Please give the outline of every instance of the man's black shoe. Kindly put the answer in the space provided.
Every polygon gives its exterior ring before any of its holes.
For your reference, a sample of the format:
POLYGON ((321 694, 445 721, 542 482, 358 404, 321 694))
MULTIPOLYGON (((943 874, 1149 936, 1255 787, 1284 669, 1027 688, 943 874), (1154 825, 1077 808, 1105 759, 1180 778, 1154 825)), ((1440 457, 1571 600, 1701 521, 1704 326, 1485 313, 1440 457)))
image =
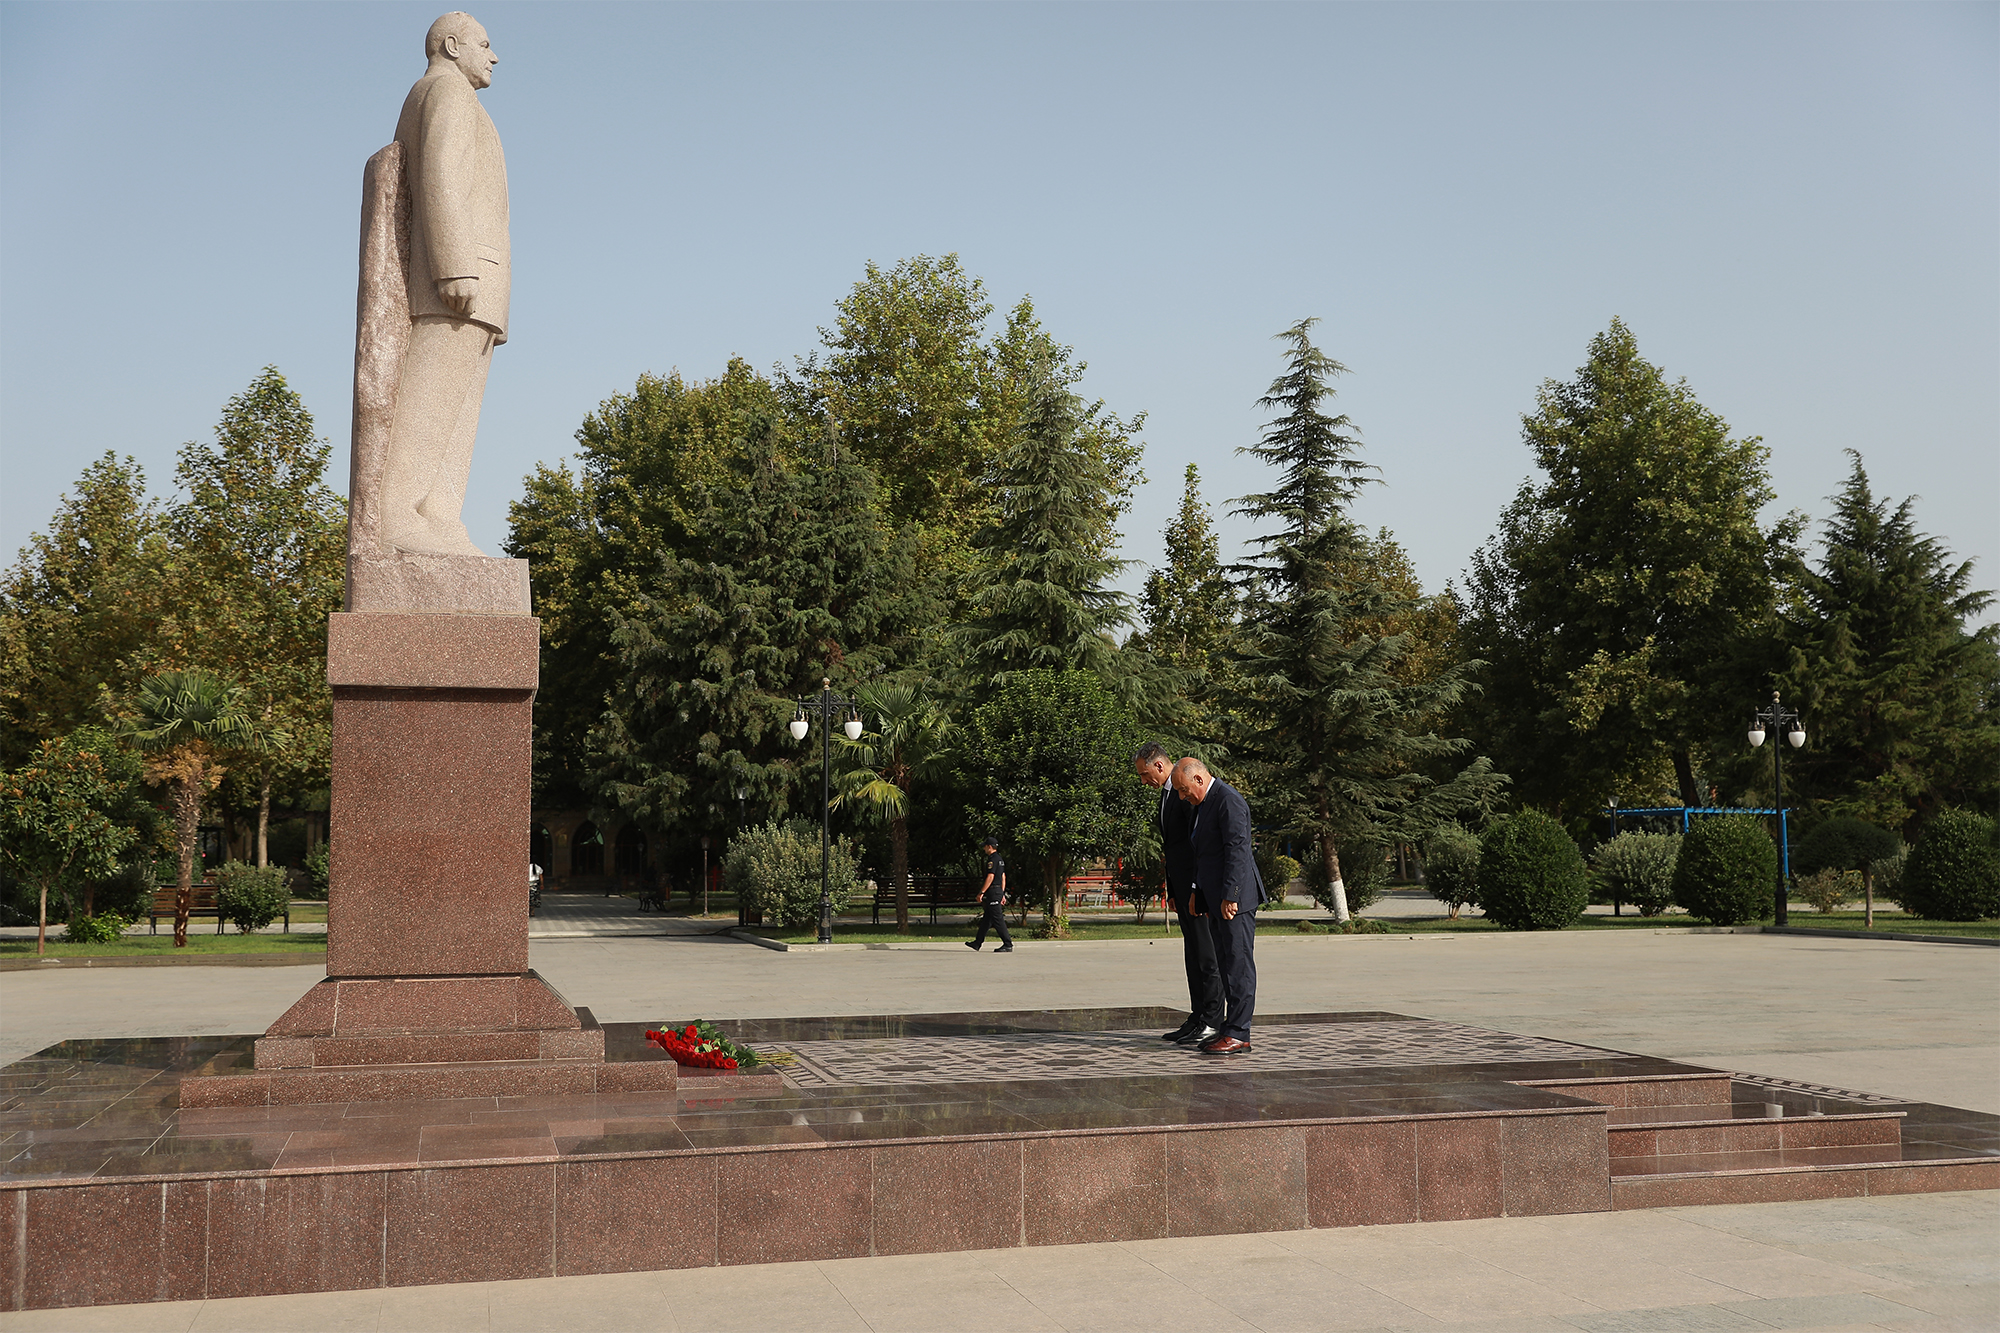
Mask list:
POLYGON ((1013 952, 1014 946, 1010 944, 1006 944, 995 950, 996 953, 1013 952))
POLYGON ((1219 1036, 1219 1029, 1203 1024, 1176 1042, 1177 1046, 1188 1048, 1195 1048, 1219 1036))
POLYGON ((1176 1042, 1198 1029, 1201 1025, 1199 1020, 1192 1017, 1173 1031, 1162 1034, 1161 1039, 1170 1042, 1176 1042))
POLYGON ((975 952, 980 950, 980 944, 973 941, 964 941, 965 947, 974 950, 975 952))

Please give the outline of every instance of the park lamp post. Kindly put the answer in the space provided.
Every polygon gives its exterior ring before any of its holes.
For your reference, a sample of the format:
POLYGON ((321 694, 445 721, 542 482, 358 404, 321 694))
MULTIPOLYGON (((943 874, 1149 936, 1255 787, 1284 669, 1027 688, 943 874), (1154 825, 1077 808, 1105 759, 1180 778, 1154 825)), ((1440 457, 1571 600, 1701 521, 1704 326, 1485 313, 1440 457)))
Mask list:
POLYGON ((821 693, 797 700, 795 715, 788 728, 794 740, 804 740, 810 728, 806 710, 809 706, 817 711, 820 719, 822 744, 822 888, 817 942, 823 944, 832 943, 832 916, 830 900, 830 736, 835 713, 846 713, 842 728, 849 741, 858 741, 864 727, 852 701, 830 690, 830 679, 823 677, 821 693))
MULTIPOLYGON (((1782 731, 1787 742, 1795 749, 1803 746, 1806 736, 1799 715, 1782 707, 1779 693, 1774 691, 1770 706, 1754 714, 1747 736, 1753 748, 1763 744, 1769 731, 1782 731)), ((1774 743, 1775 805, 1780 823, 1781 858, 1775 895, 1775 925, 1787 925, 1788 889, 1788 849, 1785 845, 1782 764, 1783 745, 1774 743)))

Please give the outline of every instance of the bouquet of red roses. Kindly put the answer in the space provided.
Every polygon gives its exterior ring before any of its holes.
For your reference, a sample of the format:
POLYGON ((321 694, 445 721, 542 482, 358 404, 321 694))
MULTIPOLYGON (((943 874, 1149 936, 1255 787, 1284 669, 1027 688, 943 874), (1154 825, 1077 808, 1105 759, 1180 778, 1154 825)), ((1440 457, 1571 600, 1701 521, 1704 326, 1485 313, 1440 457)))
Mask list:
POLYGON ((659 1030, 649 1030, 644 1034, 648 1041, 659 1046, 679 1064, 685 1066, 733 1070, 745 1065, 758 1063, 753 1052, 726 1039, 706 1021, 698 1020, 678 1029, 670 1027, 659 1030))

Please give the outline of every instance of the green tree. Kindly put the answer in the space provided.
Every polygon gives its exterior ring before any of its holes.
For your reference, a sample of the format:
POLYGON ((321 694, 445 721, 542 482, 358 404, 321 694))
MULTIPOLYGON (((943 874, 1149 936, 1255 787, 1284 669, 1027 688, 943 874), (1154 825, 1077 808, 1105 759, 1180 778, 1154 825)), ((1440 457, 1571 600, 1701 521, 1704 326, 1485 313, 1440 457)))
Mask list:
POLYGON ((1067 935, 1067 878, 1089 857, 1115 854, 1140 842, 1139 828, 1152 809, 1152 795, 1133 774, 1130 757, 1138 741, 1137 725, 1097 676, 1087 671, 1029 669, 1012 672, 989 701, 972 712, 961 752, 978 770, 968 774, 972 795, 967 815, 972 824, 1018 850, 1038 873, 1045 914, 1044 935, 1058 939, 1067 935))
POLYGON ((764 422, 773 455, 789 464, 797 459, 801 429, 771 382, 734 357, 718 379, 689 381, 678 375, 641 375, 632 390, 604 400, 576 432, 577 468, 539 466, 524 482, 524 496, 510 505, 506 554, 529 560, 534 606, 542 625, 541 684, 535 708, 534 765, 537 802, 565 806, 589 805, 592 788, 586 742, 615 689, 621 670, 612 634, 620 618, 640 614, 642 594, 662 558, 696 557, 708 541, 712 496, 744 484, 746 473, 737 465, 746 421, 764 422))
POLYGON ((192 902, 193 866, 198 847, 200 815, 204 801, 224 775, 219 754, 248 740, 257 721, 240 689, 203 670, 161 673, 143 682, 135 702, 135 716, 126 724, 130 738, 151 756, 145 767, 148 782, 168 785, 177 846, 177 867, 174 947, 184 948, 192 902))
POLYGON ((330 778, 331 700, 325 674, 328 615, 341 608, 345 578, 346 518, 344 502, 324 482, 331 451, 302 400, 275 367, 267 367, 223 409, 213 444, 189 443, 181 449, 175 478, 186 495, 164 518, 177 552, 174 596, 180 606, 200 609, 173 622, 175 632, 155 647, 161 665, 211 670, 238 686, 249 719, 238 753, 228 757, 254 805, 256 865, 267 865, 267 836, 274 788, 283 786, 298 792, 324 787, 330 778))
POLYGON ((973 677, 1003 683, 1011 673, 1027 670, 1088 670, 1108 680, 1117 677, 1115 630, 1129 622, 1128 599, 1107 584, 1129 563, 1107 554, 1116 498, 1116 480, 1100 455, 1085 447, 1080 437, 1084 406, 1053 369, 1046 366, 1015 438, 995 464, 995 524, 980 533, 976 543, 992 561, 984 587, 972 596, 969 619, 961 631, 973 677))
POLYGON ((1627 790, 1662 759, 1669 762, 1684 805, 1706 804, 1695 761, 1710 743, 1737 745, 1733 725, 1761 673, 1752 657, 1768 640, 1776 609, 1776 566, 1787 557, 1800 528, 1794 515, 1765 530, 1756 515, 1772 498, 1765 447, 1756 438, 1731 439, 1726 423, 1640 355, 1630 330, 1616 320, 1590 343, 1589 358, 1571 382, 1546 381, 1522 430, 1545 479, 1524 483, 1493 536, 1472 558, 1467 651, 1491 663, 1474 727, 1482 745, 1513 775, 1522 800, 1572 815, 1600 807, 1621 785, 1627 790))
POLYGON ((173 559, 157 506, 147 498, 144 473, 135 461, 108 452, 87 466, 63 500, 47 531, 34 534, 0 584, 0 765, 25 763, 42 742, 106 719, 108 705, 133 691, 145 674, 162 621, 176 611, 168 594, 173 559))
POLYGON ((136 830, 115 821, 112 812, 123 803, 131 785, 107 770, 102 744, 92 745, 89 732, 43 742, 28 763, 0 773, 0 857, 21 879, 36 886, 39 901, 37 954, 45 952, 48 892, 73 878, 89 880, 107 878, 116 871, 120 856, 136 841, 136 830))
POLYGON ((1800 790, 1834 811, 1914 835, 1922 820, 1947 803, 1993 808, 2000 798, 2000 678, 1999 625, 1969 628, 1973 619, 1992 604, 1992 593, 1971 588, 1972 562, 1955 562, 1939 541, 1918 531, 1910 498, 1894 506, 1873 496, 1860 454, 1851 452, 1852 470, 1827 523, 1818 568, 1797 570, 1797 600, 1785 618, 1791 665, 1780 679, 1785 697, 1812 719, 1812 744, 1792 759, 1800 790))
MULTIPOLYGON (((986 329, 994 310, 982 280, 966 272, 956 254, 937 259, 916 255, 885 271, 873 263, 839 305, 834 327, 820 329, 822 345, 786 382, 787 401, 799 418, 831 417, 842 443, 875 471, 881 483, 881 502, 892 524, 918 527, 920 569, 941 575, 954 587, 977 584, 982 563, 973 538, 994 522, 995 500, 987 485, 994 467, 1016 437, 1046 378, 1069 389, 1087 368, 1043 329, 1026 295, 1014 305, 998 335, 988 340, 986 329)), ((1101 402, 1077 406, 1076 441, 1112 479, 1111 519, 1121 512, 1139 472, 1140 449, 1133 438, 1143 427, 1143 414, 1128 421, 1108 412, 1101 402)), ((1107 522, 1089 553, 1104 556, 1115 540, 1107 522)))
POLYGON ((1228 685, 1228 651, 1237 613, 1237 596, 1220 562, 1219 543, 1208 506, 1201 501, 1198 467, 1191 462, 1185 469, 1183 495, 1176 516, 1164 531, 1165 563, 1150 570, 1140 600, 1141 629, 1126 646, 1140 649, 1181 678, 1181 696, 1189 706, 1185 726, 1191 734, 1213 736, 1221 730, 1216 701, 1228 685))
POLYGON ((1796 874, 1809 875, 1822 871, 1858 872, 1862 878, 1865 902, 1864 925, 1873 926, 1874 867, 1877 863, 1896 856, 1901 848, 1901 841, 1890 831, 1853 817, 1841 817, 1824 821, 1812 829, 1800 843, 1792 858, 1792 869, 1796 874))
POLYGON ((863 684, 854 693, 865 727, 860 741, 839 740, 845 766, 833 806, 851 802, 871 811, 887 825, 891 851, 890 881, 896 890, 896 929, 908 931, 909 865, 909 825, 912 789, 919 783, 942 776, 952 729, 944 710, 918 686, 901 680, 863 684))
POLYGON ((792 807, 801 775, 802 752, 786 733, 796 697, 816 691, 823 676, 847 684, 905 664, 917 652, 919 633, 938 619, 938 605, 914 572, 914 536, 886 531, 877 508, 872 474, 861 464, 829 458, 789 467, 774 449, 771 421, 750 421, 731 485, 702 489, 698 525, 708 536, 700 555, 663 554, 638 592, 635 613, 612 612, 619 673, 607 708, 588 738, 593 800, 659 832, 676 820, 711 830, 742 788, 751 807, 777 814, 792 807))
POLYGON ((1255 540, 1262 552, 1248 567, 1235 664, 1241 686, 1233 707, 1243 729, 1239 744, 1256 775, 1261 817, 1317 846, 1317 865, 1308 872, 1329 894, 1337 920, 1348 917, 1339 852, 1343 840, 1386 844, 1414 840, 1441 821, 1491 802, 1503 781, 1484 757, 1442 777, 1470 743, 1438 734, 1440 719, 1466 697, 1475 662, 1453 662, 1426 676, 1407 671, 1411 635, 1381 632, 1391 621, 1417 613, 1417 603, 1375 572, 1370 544, 1345 513, 1368 472, 1348 418, 1323 411, 1334 391, 1328 381, 1346 369, 1312 344, 1309 318, 1279 336, 1289 344, 1285 369, 1259 404, 1277 413, 1250 454, 1280 470, 1275 490, 1243 498, 1237 511, 1271 526, 1255 540))

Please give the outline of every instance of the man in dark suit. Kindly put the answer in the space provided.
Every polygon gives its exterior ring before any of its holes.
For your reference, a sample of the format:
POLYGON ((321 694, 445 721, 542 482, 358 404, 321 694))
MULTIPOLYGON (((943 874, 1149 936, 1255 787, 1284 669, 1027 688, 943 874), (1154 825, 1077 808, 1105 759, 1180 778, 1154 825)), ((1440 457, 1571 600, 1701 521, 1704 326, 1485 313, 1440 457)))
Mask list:
POLYGON ((1145 783, 1162 791, 1155 818, 1161 839, 1167 889, 1184 941, 1184 963, 1189 988, 1190 1016, 1180 1027, 1162 1035, 1165 1040, 1192 1047, 1220 1035, 1224 1011, 1222 982, 1208 918, 1196 912, 1191 901, 1194 861, 1188 837, 1194 812, 1173 790, 1170 777, 1174 761, 1161 745, 1149 742, 1134 755, 1135 770, 1145 783))
POLYGON ((1174 785, 1181 799, 1194 809, 1189 841, 1194 860, 1194 894, 1198 908, 1207 914, 1225 994, 1225 1012, 1220 1034, 1198 1046, 1202 1052, 1221 1055, 1245 1054, 1252 1049, 1249 1038, 1255 1003, 1256 977, 1253 953, 1256 911, 1267 895, 1253 855, 1250 816, 1245 798, 1230 785, 1213 777, 1199 758, 1183 758, 1173 770, 1174 785))

